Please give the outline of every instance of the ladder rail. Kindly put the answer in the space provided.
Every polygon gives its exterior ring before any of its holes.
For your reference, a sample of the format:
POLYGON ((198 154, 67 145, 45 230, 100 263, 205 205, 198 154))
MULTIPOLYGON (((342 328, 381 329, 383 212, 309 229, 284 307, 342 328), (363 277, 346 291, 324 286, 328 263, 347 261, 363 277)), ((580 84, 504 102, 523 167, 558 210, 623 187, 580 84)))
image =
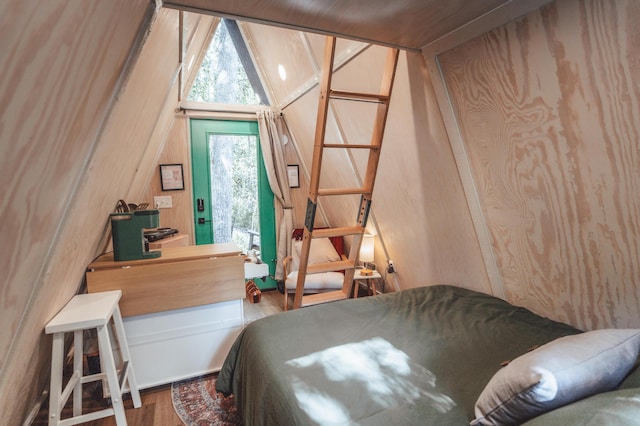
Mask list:
POLYGON ((331 85, 336 44, 336 37, 328 36, 325 43, 324 58, 316 124, 312 165, 309 187, 309 202, 307 208, 307 223, 305 223, 299 263, 299 270, 294 298, 294 309, 301 307, 308 264, 311 242, 311 232, 314 226, 313 221, 315 217, 315 210, 317 202, 323 152, 323 145, 325 137, 329 106, 329 92, 331 85), (313 212, 308 211, 313 208, 313 212))
POLYGON ((331 89, 336 43, 336 37, 328 36, 325 43, 324 58, 314 140, 314 147, 307 208, 293 308, 349 298, 353 288, 353 279, 361 245, 363 240, 370 208, 372 195, 380 157, 382 143, 397 66, 399 50, 390 47, 386 59, 379 94, 362 93, 331 89), (364 102, 372 102, 377 104, 370 144, 324 144, 330 99, 364 102), (325 189, 319 188, 324 148, 337 149, 369 149, 368 160, 362 187, 325 189), (361 200, 355 226, 314 230, 315 212, 319 196, 344 195, 347 194, 361 194, 361 200), (353 235, 347 260, 318 265, 309 265, 308 261, 312 238, 353 235), (307 274, 330 271, 344 270, 343 289, 304 297, 304 285, 307 274))
MULTIPOLYGON (((381 83, 381 93, 385 94, 390 99, 392 92, 397 66, 397 61, 399 53, 399 49, 390 49, 387 55, 384 72, 381 83)), ((371 138, 371 145, 381 146, 383 139, 389 107, 389 102, 378 105, 376 113, 376 118, 374 123, 374 127, 371 138)), ((370 152, 363 186, 369 189, 373 192, 381 150, 379 149, 370 152)))
POLYGON ((388 101, 390 97, 386 94, 375 94, 356 92, 347 91, 341 90, 329 90, 329 96, 331 99, 357 101, 377 103, 383 103, 388 101))
POLYGON ((319 186, 323 153, 323 146, 326 130, 326 125, 328 117, 329 103, 329 91, 331 86, 333 70, 336 42, 336 37, 328 37, 325 44, 324 63, 322 73, 321 87, 316 120, 316 126, 314 138, 314 146, 312 168, 309 188, 310 198, 314 204, 317 203, 317 193, 319 186))

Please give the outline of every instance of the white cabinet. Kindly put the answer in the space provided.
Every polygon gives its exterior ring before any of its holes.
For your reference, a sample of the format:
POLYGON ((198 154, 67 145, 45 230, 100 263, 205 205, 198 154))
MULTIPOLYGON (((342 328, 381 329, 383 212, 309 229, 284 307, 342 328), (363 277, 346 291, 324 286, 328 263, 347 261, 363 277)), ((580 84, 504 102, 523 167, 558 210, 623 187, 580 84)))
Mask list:
POLYGON ((156 386, 216 371, 220 369, 229 350, 243 326, 243 305, 241 299, 212 304, 124 318, 124 324, 137 382, 140 389, 156 386))
POLYGON ((111 253, 101 256, 88 267, 86 275, 89 293, 113 290, 122 290, 120 306, 137 382, 140 388, 147 388, 219 370, 232 344, 243 327, 244 269, 245 258, 234 243, 164 248, 160 258, 115 262, 111 253))

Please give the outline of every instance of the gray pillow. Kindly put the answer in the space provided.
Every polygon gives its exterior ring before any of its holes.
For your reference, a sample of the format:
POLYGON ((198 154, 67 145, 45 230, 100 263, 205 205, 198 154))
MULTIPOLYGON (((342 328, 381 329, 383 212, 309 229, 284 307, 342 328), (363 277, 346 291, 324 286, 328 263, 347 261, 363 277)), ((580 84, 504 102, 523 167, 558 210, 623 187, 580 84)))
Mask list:
POLYGON ((605 329, 568 336, 557 339, 517 358, 495 374, 484 389, 476 402, 475 411, 476 418, 470 425, 495 425, 518 424, 553 409, 597 393, 615 389, 634 365, 640 349, 640 329, 605 329))

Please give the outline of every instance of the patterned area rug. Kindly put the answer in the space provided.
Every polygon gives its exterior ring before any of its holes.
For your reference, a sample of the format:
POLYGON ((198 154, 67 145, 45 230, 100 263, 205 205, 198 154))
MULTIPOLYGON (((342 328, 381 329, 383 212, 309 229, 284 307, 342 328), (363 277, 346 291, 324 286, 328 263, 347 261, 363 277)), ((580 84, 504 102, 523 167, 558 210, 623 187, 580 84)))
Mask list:
POLYGON ((220 393, 216 393, 215 386, 217 375, 213 374, 173 383, 171 387, 173 405, 176 412, 185 425, 191 426, 217 425, 222 426, 242 426, 242 422, 237 412, 233 395, 225 397, 220 393))

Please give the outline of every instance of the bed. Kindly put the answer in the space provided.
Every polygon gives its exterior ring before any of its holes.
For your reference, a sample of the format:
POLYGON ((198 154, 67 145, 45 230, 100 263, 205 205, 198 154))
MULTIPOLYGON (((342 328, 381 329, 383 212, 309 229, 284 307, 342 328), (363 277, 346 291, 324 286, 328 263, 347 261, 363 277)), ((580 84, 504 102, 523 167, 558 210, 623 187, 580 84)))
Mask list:
MULTIPOLYGON (((301 425, 324 424, 400 425, 409 424, 432 425, 491 424, 510 423, 490 416, 502 410, 501 415, 512 416, 512 406, 499 402, 493 407, 479 407, 480 397, 495 403, 496 397, 527 404, 529 395, 504 396, 505 389, 492 383, 511 367, 522 368, 519 361, 540 353, 548 355, 547 346, 556 350, 565 340, 575 347, 575 341, 589 335, 571 326, 540 317, 525 309, 511 305, 497 298, 457 287, 443 285, 417 288, 379 296, 348 300, 277 314, 249 324, 237 338, 218 376, 216 389, 225 394, 233 393, 245 425, 301 425)), ((640 391, 637 387, 639 374, 630 376, 640 348, 640 331, 627 330, 621 338, 624 344, 611 344, 627 358, 611 360, 617 371, 607 373, 606 383, 595 392, 590 389, 574 399, 583 399, 593 392, 603 400, 594 403, 576 402, 572 404, 562 389, 557 392, 562 398, 562 408, 546 405, 547 414, 526 412, 515 424, 530 419, 536 424, 568 424, 591 410, 623 402, 621 425, 626 417, 636 420, 640 414, 640 391)), ((601 368, 588 364, 595 359, 612 358, 607 349, 597 349, 597 356, 588 353, 606 338, 598 336, 576 355, 587 357, 586 364, 570 359, 571 369, 579 364, 588 372, 581 376, 601 368)), ((579 389, 584 387, 569 382, 566 388, 579 389)), ((552 353, 552 360, 564 358, 552 353)), ((567 366, 560 366, 560 371, 568 371, 567 366)))

